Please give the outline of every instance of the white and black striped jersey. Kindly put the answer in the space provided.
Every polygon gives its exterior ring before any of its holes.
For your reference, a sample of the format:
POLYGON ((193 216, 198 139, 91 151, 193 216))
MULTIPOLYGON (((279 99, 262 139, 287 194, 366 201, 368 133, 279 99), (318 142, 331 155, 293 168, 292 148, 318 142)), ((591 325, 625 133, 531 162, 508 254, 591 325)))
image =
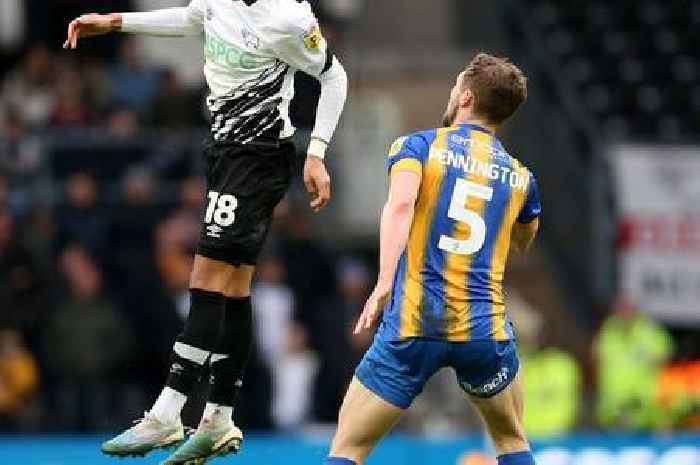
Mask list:
MULTIPOLYGON (((191 0, 181 16, 173 16, 172 32, 203 33, 205 57, 204 74, 211 92, 206 102, 212 117, 211 127, 212 135, 217 141, 230 141, 245 144, 257 141, 290 137, 295 132, 289 118, 289 106, 294 94, 294 73, 298 70, 317 77, 332 65, 333 58, 322 35, 317 21, 308 2, 292 0, 191 0)), ((122 30, 139 32, 135 24, 148 17, 138 14, 126 14, 122 30)), ((167 36, 169 26, 163 16, 158 24, 167 36)))

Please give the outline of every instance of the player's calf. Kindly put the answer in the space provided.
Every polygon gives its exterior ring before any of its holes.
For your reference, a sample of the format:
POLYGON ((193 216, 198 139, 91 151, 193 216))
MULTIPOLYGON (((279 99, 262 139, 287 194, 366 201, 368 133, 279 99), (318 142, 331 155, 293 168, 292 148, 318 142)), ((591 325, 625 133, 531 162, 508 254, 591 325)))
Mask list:
POLYGON ((490 397, 471 397, 473 404, 477 407, 485 421, 488 431, 498 455, 498 465, 535 465, 534 458, 530 452, 522 421, 523 412, 522 389, 519 378, 517 376, 509 386, 497 395, 490 397))

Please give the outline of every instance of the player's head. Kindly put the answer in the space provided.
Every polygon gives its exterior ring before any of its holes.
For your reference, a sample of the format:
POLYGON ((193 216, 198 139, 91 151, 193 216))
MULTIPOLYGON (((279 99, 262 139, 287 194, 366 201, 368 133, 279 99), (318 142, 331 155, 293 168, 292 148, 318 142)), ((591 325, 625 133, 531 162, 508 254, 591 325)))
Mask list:
POLYGON ((485 53, 478 53, 458 76, 455 85, 452 90, 444 118, 444 126, 454 125, 458 116, 467 119, 478 119, 494 126, 499 126, 513 114, 525 100, 527 96, 527 79, 521 70, 507 59, 498 57, 485 53))

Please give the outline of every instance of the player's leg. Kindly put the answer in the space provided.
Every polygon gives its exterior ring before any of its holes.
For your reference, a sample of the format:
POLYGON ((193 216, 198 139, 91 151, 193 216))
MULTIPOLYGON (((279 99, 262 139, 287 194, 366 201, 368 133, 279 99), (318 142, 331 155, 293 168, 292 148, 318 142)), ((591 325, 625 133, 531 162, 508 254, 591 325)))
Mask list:
POLYGON ((340 411, 338 428, 332 443, 330 455, 326 460, 325 465, 363 465, 366 459, 382 437, 389 432, 402 416, 404 410, 384 400, 361 384, 355 377, 348 389, 340 411))
POLYGON ((289 158, 293 153, 293 145, 284 143, 277 147, 255 147, 215 144, 209 153, 210 172, 208 178, 210 202, 204 215, 202 238, 198 247, 198 253, 231 264, 233 271, 227 275, 223 290, 222 337, 216 339, 211 360, 212 388, 210 398, 197 431, 163 463, 169 465, 204 463, 208 458, 238 451, 242 440, 242 433, 233 423, 231 418, 234 402, 247 360, 252 339, 252 312, 250 300, 250 287, 255 265, 269 230, 274 209, 284 196, 291 181, 289 158))
POLYGON ((225 313, 225 291, 235 269, 231 264, 196 255, 190 282, 191 303, 189 315, 182 332, 178 337, 173 347, 170 371, 164 388, 152 407, 136 425, 103 445, 102 450, 109 455, 142 455, 156 448, 169 446, 182 440, 184 436, 180 415, 189 395, 202 376, 211 355, 217 347, 222 336, 225 313))
POLYGON ((256 267, 249 265, 240 265, 231 277, 225 293, 226 299, 224 325, 224 335, 211 358, 210 395, 203 417, 204 420, 213 420, 220 416, 227 420, 231 420, 233 407, 243 383, 244 372, 249 358, 253 339, 253 319, 250 293, 252 278, 256 267))
POLYGON ((471 396, 470 399, 480 412, 485 422, 498 456, 498 465, 535 465, 526 437, 523 424, 523 396, 521 383, 519 375, 504 391, 490 398, 484 398, 471 396))
POLYGON ((484 419, 498 456, 498 465, 535 465, 525 436, 522 418, 523 414, 523 394, 518 374, 519 362, 515 341, 473 341, 466 343, 453 345, 450 356, 452 365, 455 369, 460 385, 480 412, 484 419))
POLYGON ((241 265, 235 269, 228 284, 226 292, 226 306, 224 322, 224 335, 210 359, 210 380, 211 390, 202 418, 196 432, 176 451, 164 463, 168 465, 195 463, 213 455, 224 455, 237 452, 241 446, 244 434, 235 425, 232 418, 235 403, 243 381, 243 375, 249 356, 252 343, 252 311, 250 299, 250 289, 254 268, 250 265, 241 265))
POLYGON ((356 373, 347 393, 341 409, 338 429, 332 443, 330 456, 324 465, 361 465, 382 437, 392 428, 422 389, 429 378, 444 365, 446 345, 442 342, 417 339, 399 340, 387 339, 386 341, 380 332, 356 369, 356 373))

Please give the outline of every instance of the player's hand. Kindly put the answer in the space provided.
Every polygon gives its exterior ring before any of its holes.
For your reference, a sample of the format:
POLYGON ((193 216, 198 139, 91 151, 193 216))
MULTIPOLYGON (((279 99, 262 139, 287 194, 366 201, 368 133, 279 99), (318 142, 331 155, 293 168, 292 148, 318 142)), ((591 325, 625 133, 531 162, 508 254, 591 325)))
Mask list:
POLYGON ((116 31, 121 27, 122 18, 120 14, 110 14, 104 15, 95 13, 91 13, 80 16, 69 23, 67 34, 67 38, 63 45, 63 49, 76 49, 79 38, 101 35, 116 31))
POLYGON ((382 312, 391 295, 391 284, 386 285, 378 283, 368 299, 354 329, 354 334, 359 334, 364 330, 369 330, 375 324, 382 312))
POLYGON ((310 206, 314 212, 318 212, 326 206, 331 197, 331 188, 330 177, 322 159, 312 155, 307 155, 304 169, 304 182, 307 190, 311 197, 310 206))

